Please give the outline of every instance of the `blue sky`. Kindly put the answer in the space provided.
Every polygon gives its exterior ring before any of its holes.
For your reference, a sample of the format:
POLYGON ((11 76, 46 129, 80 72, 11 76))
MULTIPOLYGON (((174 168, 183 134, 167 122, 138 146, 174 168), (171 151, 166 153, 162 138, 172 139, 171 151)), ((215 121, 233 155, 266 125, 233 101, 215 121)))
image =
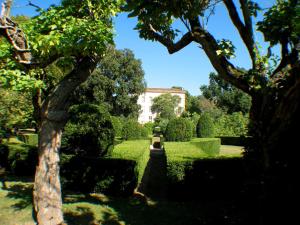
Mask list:
MULTIPOLYGON (((196 44, 192 44, 181 50, 181 51, 171 55, 167 52, 166 48, 159 43, 144 40, 140 38, 138 32, 134 29, 136 22, 136 18, 128 18, 124 13, 117 16, 115 20, 115 27, 116 31, 115 42, 118 49, 122 49, 127 48, 132 50, 137 58, 141 59, 143 68, 145 72, 145 78, 148 87, 163 87, 180 86, 187 90, 193 95, 200 95, 199 87, 209 83, 208 74, 214 70, 205 54, 196 44)), ((236 47, 236 58, 231 61, 239 67, 249 68, 250 64, 248 54, 240 39, 238 34, 230 22, 223 4, 219 4, 216 9, 214 16, 210 17, 207 27, 210 32, 218 39, 230 39, 236 47)), ((24 0, 14 0, 14 5, 12 11, 13 15, 19 14, 32 15, 36 14, 33 7, 27 6, 28 1, 24 0)), ((59 4, 60 0, 33 0, 31 2, 43 8, 47 8, 51 4, 59 4)), ((276 0, 266 0, 259 4, 264 8, 270 7, 276 0)), ((263 38, 260 33, 256 33, 256 39, 265 47, 266 45, 262 43, 263 38)))

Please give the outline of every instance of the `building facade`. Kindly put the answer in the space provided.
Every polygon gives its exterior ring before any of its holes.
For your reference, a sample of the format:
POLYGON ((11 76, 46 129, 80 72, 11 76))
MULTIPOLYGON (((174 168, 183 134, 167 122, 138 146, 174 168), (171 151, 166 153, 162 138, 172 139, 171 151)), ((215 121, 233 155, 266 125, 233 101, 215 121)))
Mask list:
POLYGON ((158 96, 162 94, 170 93, 172 95, 176 95, 180 97, 180 101, 178 105, 175 109, 175 113, 179 116, 185 109, 186 96, 184 90, 177 88, 146 88, 144 93, 139 96, 138 101, 137 103, 141 106, 139 114, 138 122, 142 124, 144 124, 148 122, 153 122, 157 115, 156 113, 152 113, 151 108, 153 103, 153 99, 158 96))

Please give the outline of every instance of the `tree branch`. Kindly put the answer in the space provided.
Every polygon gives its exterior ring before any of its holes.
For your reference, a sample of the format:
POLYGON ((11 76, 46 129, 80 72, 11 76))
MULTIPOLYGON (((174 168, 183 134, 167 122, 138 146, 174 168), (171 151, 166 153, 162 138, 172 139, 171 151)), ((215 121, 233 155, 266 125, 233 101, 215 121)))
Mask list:
POLYGON ((193 41, 193 37, 191 33, 192 32, 188 32, 182 36, 182 37, 179 41, 175 43, 171 40, 168 38, 164 37, 160 34, 153 28, 151 24, 149 24, 149 30, 154 39, 162 44, 167 48, 169 53, 172 54, 182 49, 192 42, 193 41))
POLYGON ((48 97, 44 100, 42 110, 42 117, 51 120, 59 122, 64 121, 67 113, 68 107, 67 103, 71 94, 72 94, 74 90, 90 76, 96 67, 98 60, 92 57, 87 56, 78 60, 77 65, 72 71, 71 73, 64 77, 48 97))
POLYGON ((252 24, 251 16, 247 5, 247 0, 240 0, 241 5, 244 19, 245 20, 245 24, 242 22, 240 18, 235 5, 232 0, 224 0, 224 3, 226 7, 232 22, 237 29, 242 39, 246 46, 252 61, 253 68, 257 67, 256 66, 256 51, 257 49, 254 40, 252 24))
POLYGON ((245 75, 245 73, 235 68, 233 64, 232 64, 227 60, 225 56, 219 55, 217 55, 218 46, 217 42, 214 38, 209 32, 203 30, 197 35, 196 36, 196 41, 201 44, 203 49, 210 60, 210 61, 216 70, 224 80, 225 80, 238 88, 252 96, 254 94, 248 83, 243 79, 243 75, 245 75))

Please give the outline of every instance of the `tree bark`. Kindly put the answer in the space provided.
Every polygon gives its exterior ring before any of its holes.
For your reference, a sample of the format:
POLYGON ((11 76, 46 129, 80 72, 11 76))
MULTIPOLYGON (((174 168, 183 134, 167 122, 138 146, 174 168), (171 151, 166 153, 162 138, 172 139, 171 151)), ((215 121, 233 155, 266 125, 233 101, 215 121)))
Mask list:
POLYGON ((39 225, 54 225, 63 224, 62 200, 61 195, 61 189, 59 173, 59 152, 61 141, 62 130, 67 121, 67 114, 69 107, 68 99, 76 88, 90 76, 94 70, 98 61, 90 57, 85 57, 78 60, 77 65, 70 74, 65 77, 54 89, 51 93, 45 100, 42 105, 40 113, 41 120, 39 134, 39 156, 38 163, 36 170, 33 196, 34 200, 34 207, 37 221, 39 225))
POLYGON ((42 121, 41 128, 39 134, 39 163, 36 169, 34 189, 33 195, 34 199, 34 205, 36 213, 36 217, 38 224, 43 225, 55 225, 63 223, 62 202, 61 193, 61 188, 59 174, 59 151, 61 139, 62 129, 64 124, 61 122, 53 122, 49 120, 45 119, 42 121))

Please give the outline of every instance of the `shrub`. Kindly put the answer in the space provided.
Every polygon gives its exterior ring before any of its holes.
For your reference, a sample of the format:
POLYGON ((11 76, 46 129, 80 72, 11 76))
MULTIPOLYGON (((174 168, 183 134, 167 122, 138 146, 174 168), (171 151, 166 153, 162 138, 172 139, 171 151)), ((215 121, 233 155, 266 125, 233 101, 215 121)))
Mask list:
POLYGON ((140 139, 141 137, 141 125, 136 121, 132 119, 128 119, 124 124, 122 131, 122 138, 125 140, 133 140, 140 139))
POLYGON ((165 137, 167 141, 187 141, 191 140, 193 133, 193 126, 191 121, 185 118, 177 118, 170 120, 167 126, 165 134, 165 137))
POLYGON ((249 117, 244 115, 240 112, 236 112, 232 114, 222 114, 215 122, 215 135, 218 136, 246 136, 248 131, 249 117))
POLYGON ((38 134, 20 134, 17 136, 19 140, 29 145, 36 146, 38 145, 38 134))
POLYGON ((102 156, 108 153, 112 150, 114 141, 114 131, 110 116, 106 108, 102 106, 98 106, 90 104, 74 105, 70 110, 70 119, 65 128, 63 135, 63 144, 64 148, 68 148, 75 152, 92 156, 102 156))
POLYGON ((111 120, 115 134, 116 137, 120 137, 122 136, 122 132, 123 124, 122 119, 120 117, 112 116, 111 115, 111 120))
POLYGON ((252 139, 250 138, 252 137, 238 136, 219 136, 221 137, 217 137, 221 139, 221 144, 224 145, 230 145, 241 146, 245 146, 249 145, 252 139))
POLYGON ((220 138, 196 138, 191 141, 191 143, 194 145, 198 147, 204 152, 208 155, 211 156, 215 156, 219 154, 220 152, 220 148, 221 142, 220 138))
POLYGON ((211 117, 208 113, 203 113, 200 118, 197 125, 197 137, 205 138, 214 137, 214 126, 213 121, 211 117))
POLYGON ((142 126, 148 130, 148 135, 151 135, 153 132, 154 127, 154 123, 152 122, 148 122, 146 123, 142 126))

